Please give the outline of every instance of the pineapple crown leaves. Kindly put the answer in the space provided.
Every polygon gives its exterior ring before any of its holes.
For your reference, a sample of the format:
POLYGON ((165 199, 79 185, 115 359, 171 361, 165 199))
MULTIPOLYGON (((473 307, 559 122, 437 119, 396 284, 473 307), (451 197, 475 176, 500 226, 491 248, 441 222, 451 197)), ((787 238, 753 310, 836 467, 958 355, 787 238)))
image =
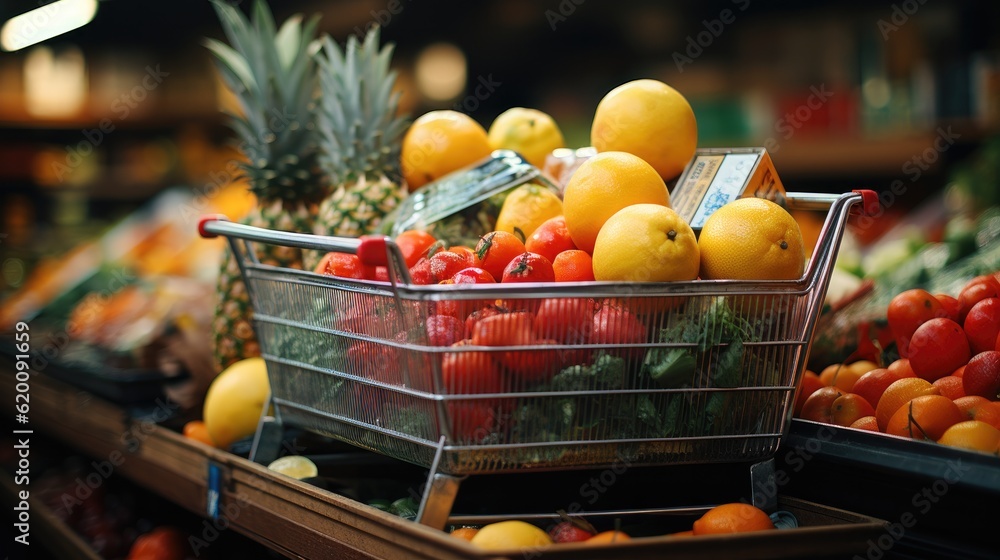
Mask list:
POLYGON ((321 162, 334 184, 341 184, 366 178, 376 180, 382 176, 398 181, 401 176, 399 156, 402 136, 408 124, 406 117, 397 115, 400 93, 393 90, 397 74, 389 69, 394 46, 390 43, 379 48, 380 28, 374 25, 361 43, 355 35, 349 37, 344 50, 328 36, 323 37, 321 50, 317 53, 320 87, 322 93, 317 118, 320 128, 322 153, 321 162))
POLYGON ((204 44, 215 56, 218 69, 227 86, 238 98, 242 114, 230 114, 230 124, 241 140, 239 148, 249 161, 240 164, 252 190, 264 199, 298 200, 321 195, 324 182, 318 162, 318 135, 315 129, 316 64, 314 55, 319 17, 315 16, 306 21, 298 14, 289 18, 278 29, 265 1, 258 0, 253 4, 251 20, 235 7, 218 0, 211 0, 230 46, 213 39, 205 39, 204 44))

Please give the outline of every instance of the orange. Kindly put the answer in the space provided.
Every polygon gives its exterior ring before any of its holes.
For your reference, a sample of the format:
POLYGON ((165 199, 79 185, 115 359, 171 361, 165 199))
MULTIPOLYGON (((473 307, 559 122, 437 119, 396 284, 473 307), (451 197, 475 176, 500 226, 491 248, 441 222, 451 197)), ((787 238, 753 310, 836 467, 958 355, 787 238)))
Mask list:
POLYGON ((692 530, 694 535, 747 532, 774 529, 774 525, 767 513, 749 504, 737 502, 719 505, 706 512, 702 517, 694 522, 692 530))
POLYGON ((845 392, 852 392, 855 384, 864 374, 875 368, 875 364, 867 361, 862 361, 851 364, 834 364, 824 369, 820 374, 820 379, 824 385, 834 386, 845 392))
POLYGON ((610 544, 623 542, 631 540, 631 537, 622 531, 609 530, 597 534, 582 542, 591 545, 610 544))
POLYGON ((892 416, 886 426, 885 433, 900 436, 935 441, 940 438, 947 429, 953 425, 964 420, 964 414, 952 400, 942 395, 926 395, 916 397, 899 408, 892 416))
POLYGON ((633 154, 647 161, 665 181, 679 176, 694 154, 698 139, 696 119, 693 110, 685 97, 673 88, 659 81, 648 79, 641 79, 622 84, 605 95, 597 107, 591 131, 591 144, 600 152, 621 151, 633 154))
POLYGON ((984 422, 975 420, 969 420, 954 424, 946 430, 938 440, 939 444, 965 449, 997 455, 1000 450, 1000 430, 984 422))
POLYGON ((183 428, 183 435, 188 438, 202 443, 215 448, 215 444, 212 439, 204 422, 200 420, 193 420, 186 423, 183 428))
POLYGON ((558 253, 552 263, 556 283, 557 282, 595 281, 591 256, 584 251, 577 249, 571 249, 558 253))
POLYGON ((507 149, 516 151, 535 167, 542 168, 549 153, 556 149, 565 147, 564 138, 559 128, 550 115, 536 109, 515 107, 500 114, 492 123, 488 132, 488 140, 492 149, 507 149))
POLYGON ((469 116, 452 110, 442 110, 427 112, 413 122, 403 139, 401 151, 401 164, 403 176, 411 192, 451 172, 476 162, 490 155, 491 151, 486 130, 469 116))
POLYGON ((661 282, 691 280, 697 279, 699 267, 699 252, 697 239, 691 227, 673 210, 665 206, 654 204, 635 204, 621 209, 608 219, 599 232, 593 251, 593 270, 595 279, 599 281, 646 281, 661 282))
POLYGON ((965 396, 964 386, 962 378, 951 375, 937 379, 931 383, 935 386, 938 387, 940 394, 954 400, 965 396))
POLYGON ((811 371, 806 370, 803 375, 798 387, 798 391, 794 405, 793 416, 800 417, 802 408, 806 400, 817 390, 824 386, 818 375, 811 371))
POLYGON ((979 410, 985 405, 991 402, 983 396, 971 395, 953 399, 953 401, 958 407, 967 417, 970 420, 974 419, 979 410))
POLYGON ((456 538, 463 539, 461 540, 471 541, 474 536, 478 533, 479 529, 472 527, 460 527, 462 528, 457 528, 450 532, 450 535, 456 538))
POLYGON ((525 239, 533 235, 537 228, 550 219, 561 216, 563 212, 561 200, 554 190, 542 185, 534 183, 527 183, 516 188, 507 194, 497 218, 495 230, 513 233, 520 230, 525 239))
POLYGON ((849 427, 864 430, 878 432, 879 428, 875 416, 866 416, 854 421, 849 427))
POLYGON ((768 200, 750 197, 737 199, 724 205, 714 212, 705 222, 699 237, 699 247, 701 251, 701 279, 775 280, 800 278, 804 272, 805 256, 802 236, 798 225, 790 214, 780 206, 768 200))
POLYGON ((655 204, 669 207, 669 195, 665 183, 653 167, 637 156, 622 152, 605 152, 587 159, 572 175, 564 190, 563 197, 563 210, 568 230, 577 248, 592 253, 599 232, 606 221, 619 210, 633 204, 655 204))
POLYGON ((917 377, 911 366, 908 358, 900 358, 888 365, 887 369, 902 378, 909 377, 917 377))
POLYGON ((914 398, 925 395, 939 395, 939 390, 926 380, 914 377, 899 379, 888 386, 882 394, 876 406, 876 418, 880 429, 884 431, 890 419, 901 407, 914 398))

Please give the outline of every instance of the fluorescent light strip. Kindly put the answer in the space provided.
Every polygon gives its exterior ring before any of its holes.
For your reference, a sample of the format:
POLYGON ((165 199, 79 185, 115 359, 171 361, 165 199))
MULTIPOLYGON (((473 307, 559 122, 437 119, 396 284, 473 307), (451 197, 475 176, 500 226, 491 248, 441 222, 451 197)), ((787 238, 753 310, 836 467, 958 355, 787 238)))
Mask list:
POLYGON ((98 0, 59 0, 14 17, 7 21, 0 30, 0 47, 7 51, 15 51, 60 35, 81 27, 91 21, 97 12, 98 0))

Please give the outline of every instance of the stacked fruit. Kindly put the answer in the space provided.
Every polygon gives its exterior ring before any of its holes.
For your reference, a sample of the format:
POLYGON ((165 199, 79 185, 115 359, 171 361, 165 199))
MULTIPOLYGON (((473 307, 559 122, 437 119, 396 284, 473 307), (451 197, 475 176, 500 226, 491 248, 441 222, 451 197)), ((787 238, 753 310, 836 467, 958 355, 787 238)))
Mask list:
POLYGON ((945 294, 933 295, 921 289, 907 290, 895 296, 888 307, 887 318, 900 358, 883 368, 869 361, 831 365, 818 375, 806 371, 796 402, 796 414, 801 418, 874 431, 998 455, 1000 451, 1000 283, 995 274, 971 279, 956 297, 945 294))
MULTIPOLYGON (((481 527, 462 527, 451 530, 451 535, 488 550, 508 550, 520 548, 537 548, 567 543, 583 543, 587 545, 610 545, 632 541, 633 537, 617 528, 600 532, 582 518, 563 514, 562 520, 543 530, 537 526, 520 520, 501 521, 481 527)), ((692 529, 663 535, 669 537, 690 537, 742 533, 776 529, 775 524, 767 513, 751 505, 740 502, 721 504, 710 509, 692 524, 692 529)))

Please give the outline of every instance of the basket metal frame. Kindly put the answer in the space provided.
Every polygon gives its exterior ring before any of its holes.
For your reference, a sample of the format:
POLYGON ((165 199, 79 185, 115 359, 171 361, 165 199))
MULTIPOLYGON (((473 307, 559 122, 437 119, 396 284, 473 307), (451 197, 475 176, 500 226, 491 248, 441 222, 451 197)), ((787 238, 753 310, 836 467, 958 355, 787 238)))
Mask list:
MULTIPOLYGON (((226 236, 239 265, 252 304, 258 304, 257 282, 271 281, 293 288, 327 290, 331 293, 370 295, 392 300, 403 323, 410 317, 406 303, 514 298, 618 298, 722 296, 775 296, 804 297, 805 304, 796 305, 796 315, 788 318, 795 330, 793 340, 750 342, 746 345, 785 347, 794 353, 790 383, 745 389, 777 392, 781 403, 779 430, 748 434, 723 434, 678 439, 744 442, 757 438, 766 442, 765 449, 754 452, 751 489, 761 488, 773 474, 773 455, 791 423, 791 405, 807 360, 813 332, 823 302, 849 215, 855 213, 875 214, 879 211, 877 197, 871 190, 841 194, 789 193, 784 200, 789 209, 829 211, 804 275, 798 280, 765 281, 705 280, 665 283, 582 282, 476 285, 457 290, 451 286, 413 285, 400 248, 388 237, 353 239, 273 231, 230 222, 222 216, 205 216, 198 227, 204 237, 226 236), (358 254, 366 264, 387 265, 389 282, 339 279, 310 272, 264 265, 256 258, 255 243, 358 254)), ((394 445, 404 446, 404 451, 379 448, 372 449, 430 468, 417 521, 440 529, 449 522, 452 505, 463 477, 478 472, 495 472, 488 468, 464 471, 448 461, 476 452, 523 450, 532 446, 575 445, 585 446, 642 444, 652 441, 674 443, 678 438, 594 441, 456 444, 448 422, 440 422, 437 441, 314 408, 309 404, 272 397, 261 416, 250 459, 263 464, 277 457, 284 426, 304 427, 359 445, 357 438, 341 436, 343 429, 375 435, 394 445), (418 458, 410 449, 423 449, 418 458)), ((303 363, 277 354, 261 336, 262 355, 272 376, 283 367, 337 376, 386 393, 433 403, 439 418, 447 418, 450 402, 521 396, 517 394, 450 395, 442 385, 440 375, 432 375, 432 387, 412 388, 410 368, 402 367, 402 385, 336 372, 316 364, 303 363)), ((325 336, 390 345, 430 355, 445 349, 389 341, 308 324, 304 321, 254 313, 254 328, 288 327, 325 336)), ((672 392, 710 393, 717 390, 736 392, 743 388, 642 389, 641 393, 672 392)), ((773 497, 753 496, 765 510, 773 506, 773 497)), ((554 468, 585 468, 601 465, 587 464, 575 465, 571 462, 554 468)), ((534 392, 530 396, 544 398, 552 393, 534 392)), ((655 511, 677 511, 684 508, 669 508, 655 511)))

